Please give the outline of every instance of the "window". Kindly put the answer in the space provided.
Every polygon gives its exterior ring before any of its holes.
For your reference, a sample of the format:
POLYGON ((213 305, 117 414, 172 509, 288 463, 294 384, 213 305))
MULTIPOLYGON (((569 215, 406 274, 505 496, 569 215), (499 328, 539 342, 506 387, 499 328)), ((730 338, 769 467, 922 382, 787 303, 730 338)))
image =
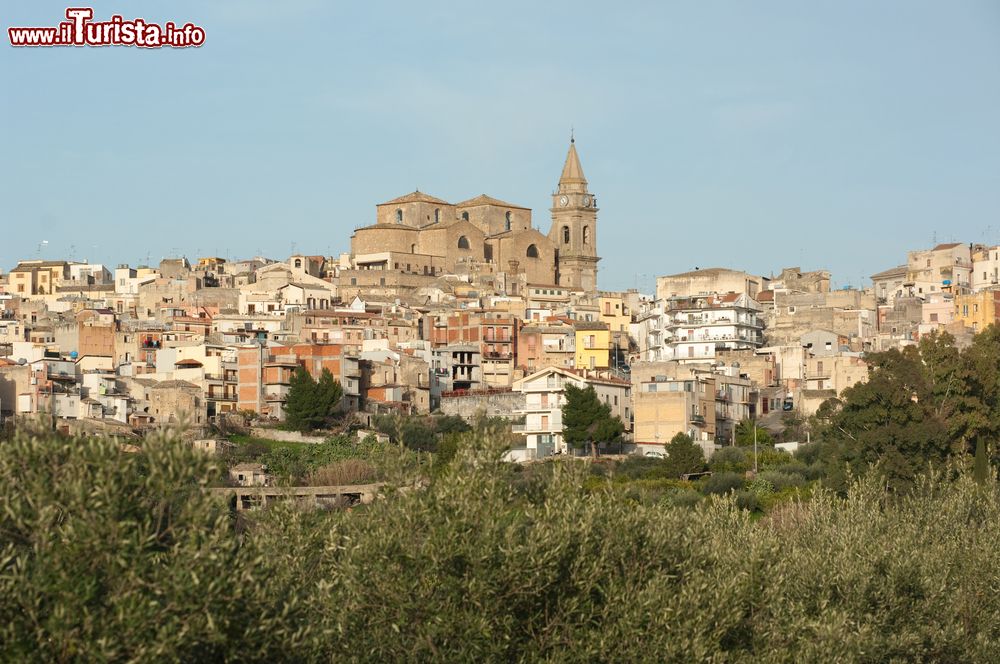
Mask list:
POLYGON ((938 322, 938 314, 936 313, 931 313, 930 316, 930 321, 933 322, 938 322))
POLYGON ((583 243, 586 245, 590 244, 590 231, 589 226, 584 226, 583 231, 583 243))
POLYGON ((463 211, 461 216, 462 220, 467 221, 469 220, 469 215, 467 211, 463 211))
POLYGON ((301 259, 296 258, 294 262, 294 267, 296 268, 300 268, 302 267, 302 263, 301 259))
POLYGON ((822 375, 823 371, 823 362, 818 360, 817 365, 817 373, 822 375))
POLYGON ((434 214, 434 223, 439 223, 440 219, 440 209, 435 209, 434 214))
POLYGON ((539 254, 537 248, 535 244, 528 245, 526 252, 526 256, 529 258, 538 258, 539 254))
POLYGON ((562 230, 563 238, 563 244, 570 244, 570 231, 568 226, 563 226, 562 230))
POLYGON ((512 214, 509 210, 505 214, 505 230, 510 232, 512 223, 512 214))
POLYGON ((403 221, 403 212, 401 209, 397 209, 396 212, 396 223, 402 223, 403 221))
POLYGON ((459 237, 457 245, 459 249, 469 250, 470 246, 467 237, 463 235, 459 237))
POLYGON ((411 244, 411 254, 415 254, 416 252, 416 244, 411 244))

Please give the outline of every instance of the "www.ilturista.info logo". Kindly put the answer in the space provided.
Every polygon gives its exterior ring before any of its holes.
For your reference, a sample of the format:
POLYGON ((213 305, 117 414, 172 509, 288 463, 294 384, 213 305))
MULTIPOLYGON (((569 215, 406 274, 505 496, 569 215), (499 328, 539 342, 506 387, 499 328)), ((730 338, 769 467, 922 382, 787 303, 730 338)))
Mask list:
POLYGON ((107 21, 92 22, 94 13, 92 7, 67 8, 65 15, 68 20, 54 27, 8 27, 8 36, 12 46, 50 47, 55 46, 134 46, 148 48, 169 47, 173 48, 200 47, 205 41, 205 29, 189 22, 181 27, 170 21, 162 25, 145 21, 141 18, 126 20, 120 15, 114 15, 107 21))

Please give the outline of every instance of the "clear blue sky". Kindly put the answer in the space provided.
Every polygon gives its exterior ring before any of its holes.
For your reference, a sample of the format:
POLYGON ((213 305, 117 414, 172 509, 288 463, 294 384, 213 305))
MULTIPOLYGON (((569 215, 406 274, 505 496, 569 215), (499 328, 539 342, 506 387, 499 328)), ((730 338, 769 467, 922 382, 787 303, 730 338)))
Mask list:
POLYGON ((788 265, 830 269, 839 286, 905 261, 905 252, 938 241, 1000 242, 1000 1, 941 1, 519 2, 474 3, 229 0, 214 2, 97 2, 95 15, 202 24, 208 39, 200 49, 75 48, 13 49, 6 40, 8 25, 57 25, 67 4, 28 0, 3 3, 0 54, 0 265, 5 271, 49 241, 41 256, 134 264, 172 254, 287 257, 291 250, 328 254, 346 251, 352 228, 374 222, 374 204, 417 188, 454 202, 483 192, 533 208, 535 224, 548 232, 549 206, 573 125, 584 169, 599 202, 600 287, 652 289, 653 277, 703 266, 729 266, 766 274, 788 265))

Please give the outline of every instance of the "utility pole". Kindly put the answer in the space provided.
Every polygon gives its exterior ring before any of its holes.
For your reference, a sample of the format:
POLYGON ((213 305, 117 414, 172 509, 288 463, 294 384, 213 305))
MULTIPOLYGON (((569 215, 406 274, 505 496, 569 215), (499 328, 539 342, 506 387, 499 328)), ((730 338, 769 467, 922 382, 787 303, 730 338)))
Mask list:
POLYGON ((758 470, 757 444, 757 430, 756 421, 752 420, 753 431, 754 435, 754 476, 756 477, 758 470))

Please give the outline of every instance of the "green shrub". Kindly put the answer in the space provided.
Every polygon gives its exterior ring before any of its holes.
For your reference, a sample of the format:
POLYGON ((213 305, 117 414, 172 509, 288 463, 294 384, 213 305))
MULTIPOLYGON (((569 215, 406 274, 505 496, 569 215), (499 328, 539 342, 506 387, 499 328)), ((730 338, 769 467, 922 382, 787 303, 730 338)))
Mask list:
POLYGON ((732 472, 715 473, 704 479, 701 486, 703 493, 708 494, 727 494, 734 490, 740 489, 744 486, 745 482, 743 475, 732 472))
POLYGON ((729 472, 743 473, 752 468, 752 449, 749 456, 744 448, 729 446, 716 450, 709 460, 709 469, 716 473, 729 472))
POLYGON ((805 478, 801 475, 773 470, 761 472, 758 476, 758 479, 771 485, 773 491, 781 491, 790 487, 798 487, 805 484, 805 478))
POLYGON ((736 506, 743 510, 751 512, 760 511, 760 506, 759 493, 752 490, 742 490, 734 493, 734 498, 736 506))
MULTIPOLYGON (((890 494, 875 473, 853 484, 843 498, 822 488, 806 503, 793 498, 811 487, 758 495, 748 491, 694 502, 686 483, 651 479, 602 491, 583 491, 585 482, 602 481, 579 462, 548 462, 520 470, 502 461, 503 446, 488 432, 472 432, 459 444, 449 472, 419 490, 388 490, 364 511, 305 511, 283 503, 257 513, 239 530, 224 501, 201 490, 221 471, 212 460, 170 440, 148 439, 139 454, 126 454, 111 440, 17 436, 0 449, 0 661, 480 661, 997 662, 1000 646, 1000 499, 995 482, 980 486, 959 471, 918 481, 907 494, 890 494), (786 500, 763 518, 757 513, 781 495, 786 500), (662 492, 655 504, 644 501, 643 492, 662 492)), ((741 476, 719 473, 715 482, 739 489, 741 476)))

